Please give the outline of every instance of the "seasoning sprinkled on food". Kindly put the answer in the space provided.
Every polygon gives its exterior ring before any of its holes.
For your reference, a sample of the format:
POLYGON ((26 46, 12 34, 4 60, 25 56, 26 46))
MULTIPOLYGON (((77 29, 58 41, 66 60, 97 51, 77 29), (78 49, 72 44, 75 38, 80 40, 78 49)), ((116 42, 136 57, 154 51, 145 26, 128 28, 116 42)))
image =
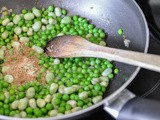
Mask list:
MULTIPOLYGON (((8 50, 7 52, 6 50, 5 55, 6 61, 1 65, 3 66, 7 66, 8 68, 8 70, 3 74, 9 74, 13 76, 14 77, 14 81, 11 83, 19 85, 35 80, 36 80, 36 76, 37 76, 40 69, 40 67, 38 63, 39 60, 38 59, 35 55, 30 56, 30 52, 34 51, 30 48, 24 45, 21 45, 19 49, 17 50, 13 48, 13 54, 9 54, 8 50)), ((40 80, 43 81, 45 80, 40 80)))

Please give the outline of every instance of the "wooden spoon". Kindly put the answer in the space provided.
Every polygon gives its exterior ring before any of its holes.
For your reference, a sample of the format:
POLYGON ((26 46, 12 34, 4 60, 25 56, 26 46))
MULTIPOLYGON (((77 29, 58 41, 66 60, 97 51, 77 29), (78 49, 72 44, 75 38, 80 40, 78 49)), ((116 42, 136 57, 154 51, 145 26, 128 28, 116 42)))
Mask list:
POLYGON ((92 43, 88 41, 81 37, 77 36, 63 36, 55 38, 47 43, 46 48, 46 52, 49 56, 54 57, 61 58, 80 57, 92 57, 105 58, 107 59, 116 61, 129 64, 132 65, 139 66, 143 68, 149 69, 151 70, 160 72, 160 56, 151 54, 147 54, 138 52, 131 51, 118 49, 107 47, 103 47, 92 43))

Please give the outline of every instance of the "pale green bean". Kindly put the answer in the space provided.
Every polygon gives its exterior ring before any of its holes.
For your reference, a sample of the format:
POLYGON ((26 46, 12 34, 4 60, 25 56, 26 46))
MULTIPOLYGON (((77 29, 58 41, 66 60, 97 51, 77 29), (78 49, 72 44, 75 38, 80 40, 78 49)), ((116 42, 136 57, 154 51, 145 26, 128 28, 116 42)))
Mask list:
POLYGON ((27 13, 24 15, 24 19, 27 20, 33 20, 34 18, 34 14, 32 13, 27 13))
POLYGON ((34 87, 30 87, 26 92, 26 97, 29 98, 29 99, 34 97, 35 95, 35 91, 34 87))
POLYGON ((21 16, 19 15, 15 15, 14 19, 13 17, 13 23, 15 24, 19 24, 17 23, 21 20, 21 16))
POLYGON ((34 99, 29 99, 29 106, 32 108, 36 108, 37 107, 36 100, 34 99))
POLYGON ((4 81, 9 82, 7 83, 12 83, 14 79, 14 77, 13 76, 8 74, 9 75, 5 75, 4 77, 4 81))
POLYGON ((27 107, 28 103, 28 99, 26 98, 21 99, 19 100, 18 109, 21 110, 25 110, 27 107))
POLYGON ((36 102, 38 107, 43 108, 46 104, 45 100, 39 98, 38 100, 37 98, 37 102, 36 102))
POLYGON ((53 82, 50 86, 50 94, 52 94, 56 93, 56 92, 58 89, 58 84, 54 83, 53 82))

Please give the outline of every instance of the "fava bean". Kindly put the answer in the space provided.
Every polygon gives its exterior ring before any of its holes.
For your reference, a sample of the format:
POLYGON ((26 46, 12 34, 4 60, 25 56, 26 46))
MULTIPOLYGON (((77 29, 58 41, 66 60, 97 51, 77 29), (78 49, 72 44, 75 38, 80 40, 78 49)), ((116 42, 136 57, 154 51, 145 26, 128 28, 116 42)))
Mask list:
POLYGON ((58 89, 58 85, 56 83, 52 83, 50 86, 50 94, 52 94, 56 93, 56 92, 58 89))
POLYGON ((91 83, 94 85, 99 82, 99 78, 92 78, 91 83))
POLYGON ((8 98, 9 100, 10 95, 8 91, 5 91, 4 94, 7 100, 8 98))
POLYGON ((4 59, 4 49, 0 49, 0 59, 4 59))
POLYGON ((66 102, 72 106, 72 108, 75 108, 77 104, 78 103, 74 100, 70 100, 66 102))
POLYGON ((27 32, 28 30, 28 28, 24 26, 23 25, 22 30, 23 32, 27 32))
POLYGON ((62 19, 61 23, 68 24, 71 22, 71 17, 67 16, 66 16, 62 19))
POLYGON ((46 99, 44 99, 46 103, 52 102, 51 101, 52 97, 49 93, 45 98, 46 99))
POLYGON ((27 13, 24 15, 24 19, 27 20, 33 20, 34 18, 34 14, 32 13, 27 13))
POLYGON ((22 32, 22 31, 21 27, 18 26, 14 28, 14 31, 16 35, 20 35, 22 32))
POLYGON ((10 68, 9 66, 3 66, 2 69, 2 73, 6 73, 10 68))
POLYGON ((22 43, 26 43, 29 42, 29 38, 27 37, 20 37, 19 41, 22 43))
POLYGON ((5 81, 9 83, 12 83, 14 79, 12 75, 5 75, 4 80, 5 81))
POLYGON ((71 110, 67 110, 66 112, 65 110, 65 114, 69 114, 72 113, 71 110))
POLYGON ((28 37, 29 36, 32 36, 33 34, 33 29, 31 28, 29 28, 27 32, 28 37))
POLYGON ((105 47, 106 46, 106 42, 102 41, 98 44, 105 47))
POLYGON ((92 101, 94 104, 95 104, 102 100, 102 96, 97 96, 93 98, 92 101))
POLYGON ((10 22, 9 18, 7 18, 2 21, 2 25, 5 26, 10 22))
POLYGON ((13 17, 13 23, 15 24, 19 24, 17 23, 21 20, 21 16, 19 15, 15 15, 14 19, 13 17))
POLYGON ((52 18, 51 17, 48 21, 49 24, 54 25, 58 22, 54 19, 52 18))
POLYGON ((45 100, 41 99, 37 99, 37 105, 38 107, 43 108, 46 104, 45 100))
POLYGON ((33 30, 36 32, 40 30, 42 23, 39 21, 35 22, 32 26, 33 30))
POLYGON ((56 16, 54 12, 50 12, 49 11, 48 16, 50 16, 54 18, 56 18, 56 16))
POLYGON ((55 59, 54 60, 54 64, 59 64, 60 62, 61 61, 57 58, 55 59))
POLYGON ((48 112, 48 115, 51 117, 57 116, 58 112, 57 110, 52 110, 48 112))
POLYGON ((61 8, 57 7, 55 9, 55 15, 58 17, 62 16, 61 15, 61 8))
POLYGON ((102 81, 101 83, 100 81, 100 85, 106 87, 108 86, 109 82, 102 81))
POLYGON ((20 114, 20 115, 22 118, 26 118, 27 114, 25 111, 21 111, 20 114))
POLYGON ((34 87, 30 87, 26 92, 26 97, 29 98, 29 99, 34 97, 35 95, 35 91, 34 87))
POLYGON ((11 26, 12 27, 14 25, 13 22, 9 22, 7 25, 7 26, 11 26))
POLYGON ((17 50, 20 48, 20 43, 16 41, 12 41, 11 45, 13 45, 11 46, 17 50))
POLYGON ((26 98, 21 99, 19 100, 18 109, 21 110, 25 110, 27 107, 28 103, 28 99, 26 98))
POLYGON ((42 18, 41 20, 42 24, 43 24, 47 25, 48 23, 48 21, 46 19, 42 18))
POLYGON ((36 108, 37 107, 36 100, 34 99, 29 99, 29 106, 32 108, 36 108))
POLYGON ((70 110, 73 112, 74 112, 78 111, 82 109, 81 107, 76 107, 70 110))
POLYGON ((108 76, 111 72, 112 74, 112 69, 110 68, 105 69, 102 73, 102 76, 108 76))
POLYGON ((20 101, 16 100, 15 101, 11 103, 11 108, 14 109, 18 109, 19 102, 20 101))
POLYGON ((51 72, 47 71, 46 78, 47 83, 53 80, 54 78, 54 74, 51 72))
POLYGON ((79 93, 79 98, 83 100, 84 99, 88 98, 88 92, 86 91, 82 91, 84 92, 79 93))
POLYGON ((43 48, 33 45, 32 48, 33 50, 39 54, 44 53, 44 52, 43 48))
POLYGON ((1 35, 2 40, 3 39, 6 39, 8 36, 8 31, 4 31, 1 35))
POLYGON ((40 11, 39 10, 35 8, 35 9, 32 10, 33 14, 37 17, 40 17, 41 15, 40 11))
POLYGON ((58 91, 59 93, 64 94, 64 90, 65 86, 64 85, 60 85, 58 91))

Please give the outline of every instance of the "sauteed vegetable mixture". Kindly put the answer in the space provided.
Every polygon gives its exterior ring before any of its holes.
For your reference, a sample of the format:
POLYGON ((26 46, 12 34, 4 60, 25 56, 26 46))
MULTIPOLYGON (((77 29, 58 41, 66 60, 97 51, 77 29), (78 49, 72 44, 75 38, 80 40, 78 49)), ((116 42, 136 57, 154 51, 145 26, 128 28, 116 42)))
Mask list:
POLYGON ((49 117, 71 113, 88 107, 102 100, 103 93, 105 92, 110 80, 119 72, 109 60, 96 58, 64 58, 66 59, 51 58, 45 54, 43 49, 48 41, 56 36, 67 35, 79 35, 96 44, 106 46, 106 44, 103 40, 106 36, 104 30, 97 28, 92 24, 91 24, 84 18, 77 15, 68 16, 66 10, 62 8, 51 6, 47 8, 38 9, 34 7, 30 10, 23 9, 18 15, 4 7, 1 9, 2 17, 0 20, 0 87, 0 114, 10 116, 28 118, 45 117, 49 117))

